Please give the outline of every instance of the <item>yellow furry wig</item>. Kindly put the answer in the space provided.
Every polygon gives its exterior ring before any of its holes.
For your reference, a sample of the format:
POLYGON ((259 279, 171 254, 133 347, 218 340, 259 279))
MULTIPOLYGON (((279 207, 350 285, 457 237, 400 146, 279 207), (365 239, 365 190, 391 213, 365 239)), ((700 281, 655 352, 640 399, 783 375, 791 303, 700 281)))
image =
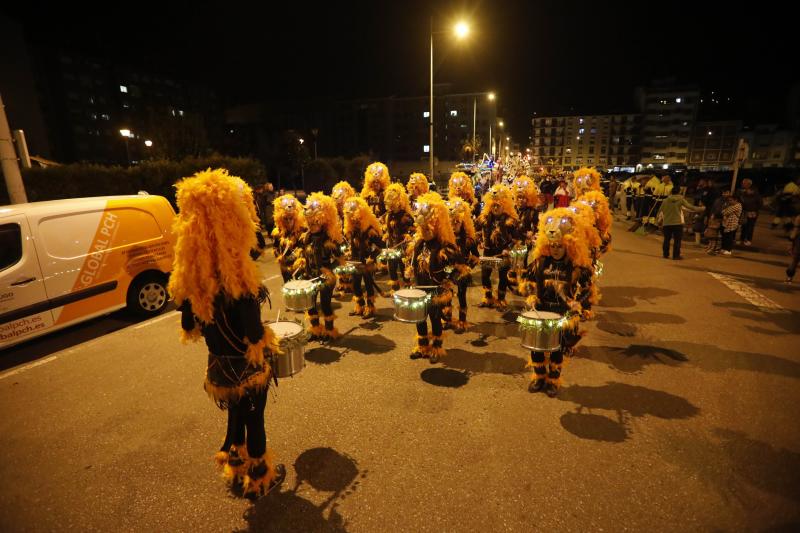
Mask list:
POLYGON ((492 212, 495 205, 500 205, 502 213, 507 215, 516 221, 519 218, 513 202, 512 194, 507 186, 500 184, 495 184, 490 189, 483 197, 484 206, 478 218, 479 222, 483 224, 487 221, 492 212))
POLYGON ((450 199, 461 198, 467 201, 470 205, 474 205, 476 201, 473 184, 470 178, 463 172, 455 172, 450 175, 448 186, 448 198, 450 199))
POLYGON ((308 196, 305 207, 305 214, 306 222, 309 226, 313 224, 320 225, 333 242, 339 244, 343 242, 343 238, 341 224, 339 220, 336 204, 332 198, 320 192, 315 192, 308 196))
POLYGON ((427 177, 421 173, 412 173, 409 178, 406 187, 409 196, 416 197, 429 192, 429 183, 427 177))
POLYGON ((426 225, 429 231, 442 243, 447 243, 455 245, 455 237, 450 220, 450 216, 447 206, 439 194, 435 192, 429 192, 417 198, 414 215, 416 226, 416 230, 414 238, 414 242, 418 242, 423 239, 421 225, 426 225))
POLYGON ((380 194, 390 185, 390 177, 388 167, 384 164, 380 162, 374 162, 367 167, 364 176, 364 182, 361 194, 362 199, 372 195, 380 194), (375 183, 379 184, 378 190, 372 185, 375 183))
MULTIPOLYGON (((176 196, 179 212, 174 223, 173 230, 177 239, 172 273, 169 282, 169 292, 178 306, 187 299, 191 302, 193 312, 201 322, 208 324, 213 322, 213 300, 222 291, 234 300, 244 295, 256 295, 261 285, 261 276, 256 264, 250 257, 250 252, 256 245, 257 218, 251 189, 240 177, 230 176, 225 169, 208 170, 183 179, 176 183, 176 196)), ((193 332, 190 336, 197 338, 200 332, 193 332)))
POLYGON ((573 173, 573 186, 576 196, 578 196, 590 190, 601 190, 601 174, 593 167, 582 167, 573 173))
POLYGON ((606 235, 610 232, 612 221, 612 217, 610 212, 608 200, 604 194, 600 191, 593 190, 585 193, 577 198, 575 203, 586 202, 594 210, 595 218, 595 224, 601 235, 606 235))
POLYGON ((364 199, 358 196, 354 196, 345 202, 344 211, 344 231, 345 235, 348 239, 352 238, 355 232, 363 233, 372 227, 379 236, 382 233, 378 219, 364 199))
MULTIPOLYGON (((592 268, 592 259, 590 250, 593 233, 596 237, 597 232, 586 217, 578 214, 572 208, 558 208, 545 212, 540 218, 536 243, 533 254, 533 260, 543 256, 551 256, 550 241, 547 233, 554 232, 557 240, 563 243, 567 256, 574 265, 590 269, 592 268)), ((600 238, 595 237, 598 247, 600 238)))
POLYGON ((286 194, 275 199, 274 204, 274 219, 275 227, 273 231, 273 236, 277 236, 284 235, 288 232, 299 234, 306 229, 306 224, 303 212, 303 207, 293 194, 286 194), (293 224, 290 230, 288 226, 288 220, 293 220, 293 224))
POLYGON ((476 240, 476 233, 472 216, 471 207, 468 203, 460 198, 456 198, 448 201, 449 211, 450 209, 451 224, 456 220, 460 222, 468 239, 476 240))
POLYGON ((331 196, 336 202, 337 206, 340 210, 343 205, 344 201, 356 194, 354 188, 346 181, 339 181, 332 189, 331 196))
POLYGON ((388 186, 384 194, 384 201, 387 211, 394 212, 404 211, 410 214, 411 213, 408 195, 404 187, 399 183, 393 183, 388 186))
POLYGON ((532 179, 525 175, 521 175, 515 179, 512 185, 512 192, 514 196, 515 204, 522 207, 534 207, 538 206, 540 202, 539 191, 532 179))

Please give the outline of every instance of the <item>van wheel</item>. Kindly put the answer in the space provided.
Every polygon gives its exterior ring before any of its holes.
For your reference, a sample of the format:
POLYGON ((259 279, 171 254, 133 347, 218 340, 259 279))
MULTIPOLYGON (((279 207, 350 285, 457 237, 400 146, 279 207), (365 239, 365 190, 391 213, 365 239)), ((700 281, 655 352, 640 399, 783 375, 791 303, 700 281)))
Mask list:
POLYGON ((166 306, 168 302, 168 295, 165 277, 154 274, 149 274, 136 279, 131 285, 128 292, 128 308, 138 315, 143 316, 153 316, 159 314, 166 306))

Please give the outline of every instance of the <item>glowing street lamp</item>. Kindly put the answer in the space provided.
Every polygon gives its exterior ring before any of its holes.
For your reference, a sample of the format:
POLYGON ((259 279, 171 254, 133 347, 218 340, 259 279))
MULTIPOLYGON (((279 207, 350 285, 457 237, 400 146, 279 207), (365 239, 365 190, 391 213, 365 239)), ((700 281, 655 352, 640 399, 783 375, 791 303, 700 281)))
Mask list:
POLYGON ((119 130, 120 135, 124 138, 125 142, 126 153, 127 161, 128 165, 130 165, 130 157, 129 142, 129 138, 133 138, 132 130, 125 128, 119 130))
POLYGON ((144 143, 147 148, 152 147, 153 143, 151 140, 145 140, 144 143))
POLYGON ((466 37, 469 33, 470 29, 468 24, 463 21, 459 21, 454 27, 454 32, 457 38, 462 39, 466 37))
POLYGON ((127 129, 120 129, 119 132, 121 135, 122 136, 128 138, 132 137, 132 135, 131 130, 127 129))

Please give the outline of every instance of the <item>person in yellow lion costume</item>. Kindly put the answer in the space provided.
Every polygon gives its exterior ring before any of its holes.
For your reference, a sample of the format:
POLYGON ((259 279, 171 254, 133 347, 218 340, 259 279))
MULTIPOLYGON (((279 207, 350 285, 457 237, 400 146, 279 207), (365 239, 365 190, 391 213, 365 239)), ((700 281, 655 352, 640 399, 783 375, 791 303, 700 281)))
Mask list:
POLYGON ((479 303, 479 307, 493 307, 504 312, 507 308, 505 297, 509 282, 508 278, 510 250, 514 247, 517 240, 517 227, 519 223, 519 218, 513 203, 511 191, 505 185, 497 184, 491 187, 484 197, 484 205, 477 224, 483 246, 483 256, 496 258, 498 262, 499 277, 497 299, 494 299, 491 279, 493 268, 487 265, 482 265, 481 272, 482 285, 484 289, 484 299, 479 303))
MULTIPOLYGON (((347 199, 356 195, 354 188, 346 181, 339 181, 332 189, 331 197, 333 198, 336 204, 340 223, 343 228, 344 220, 344 203, 347 199)), ((348 293, 352 293, 353 289, 352 282, 352 278, 350 274, 342 273, 338 275, 338 283, 336 288, 338 296, 343 296, 348 293)), ((342 247, 343 253, 347 254, 347 245, 345 242, 342 247)))
POLYGON ((459 306, 458 320, 452 320, 452 303, 448 302, 443 310, 444 319, 450 324, 456 334, 464 333, 469 326, 467 322, 467 290, 471 280, 471 269, 479 264, 479 253, 477 243, 477 236, 471 214, 471 206, 465 201, 459 198, 447 201, 451 222, 456 241, 456 246, 459 251, 455 266, 455 273, 457 288, 457 295, 459 306))
POLYGON ((513 286, 517 286, 517 278, 521 271, 527 267, 528 261, 528 253, 532 250, 540 212, 539 208, 541 201, 538 187, 534 183, 532 179, 525 175, 521 175, 513 180, 511 185, 515 206, 520 219, 517 228, 518 247, 525 247, 528 252, 523 256, 521 265, 516 267, 509 271, 509 280, 513 286))
POLYGON ((177 240, 172 274, 169 283, 169 292, 181 312, 182 340, 195 341, 204 338, 209 352, 204 388, 217 405, 228 412, 227 432, 223 445, 215 457, 233 491, 251 498, 257 498, 280 484, 286 473, 283 465, 275 465, 267 451, 264 417, 271 368, 265 352, 277 353, 278 346, 272 331, 261 324, 259 296, 262 292, 261 275, 249 252, 256 246, 257 217, 251 189, 242 179, 229 175, 225 169, 208 169, 176 183, 178 212, 173 229, 177 240))
POLYGON ((296 259, 296 250, 300 237, 306 229, 306 225, 301 204, 292 194, 287 194, 274 199, 274 227, 271 235, 273 239, 273 251, 280 269, 284 283, 291 279, 292 271, 291 267, 296 259))
POLYGON ((582 167, 573 173, 573 188, 575 197, 579 196, 591 190, 601 191, 601 174, 593 167, 582 167))
POLYGON ((429 183, 427 177, 421 173, 412 173, 407 183, 406 188, 409 198, 409 202, 413 205, 417 198, 423 194, 429 192, 429 183))
POLYGON ((374 162, 367 167, 364 176, 364 184, 360 196, 364 199, 371 209, 376 217, 381 218, 385 212, 384 194, 391 181, 389 171, 387 166, 380 162, 374 162))
MULTIPOLYGON (((587 219, 570 208, 557 208, 542 214, 532 261, 525 273, 522 283, 524 293, 529 295, 527 304, 534 310, 540 312, 551 312, 562 317, 558 326, 561 330, 561 344, 560 349, 550 352, 532 350, 530 354, 534 371, 528 388, 529 392, 545 391, 550 398, 556 396, 560 387, 562 367, 565 356, 571 354, 581 337, 578 328, 582 312, 591 295, 592 275, 592 258, 587 240, 593 229, 587 219)), ((519 317, 522 329, 542 327, 523 317, 519 317)))
POLYGON ((344 207, 344 233, 349 245, 350 259, 359 262, 359 268, 353 276, 354 308, 349 315, 359 315, 365 318, 372 318, 375 313, 375 287, 374 275, 376 264, 376 259, 385 244, 381 239, 381 228, 378 220, 363 198, 355 196, 346 201, 344 207), (366 293, 366 304, 364 298, 364 289, 366 293), (364 286, 362 290, 362 279, 364 286))
POLYGON ((456 198, 460 198, 468 203, 471 207, 471 213, 473 217, 477 217, 480 213, 481 207, 475 196, 475 191, 470 177, 465 172, 453 172, 450 177, 448 183, 448 199, 452 200, 456 198))
POLYGON ((417 322, 417 344, 410 355, 412 359, 427 357, 432 364, 438 362, 445 354, 443 342, 442 307, 452 300, 452 285, 451 277, 459 260, 459 256, 447 206, 437 192, 429 192, 419 197, 415 205, 414 215, 416 226, 416 230, 413 240, 407 248, 407 277, 414 280, 415 284, 430 295, 431 299, 427 309, 427 316, 430 320, 431 334, 428 333, 427 321, 417 322))
POLYGON ((310 325, 309 331, 313 340, 333 340, 341 336, 334 326, 334 316, 331 303, 333 290, 336 284, 335 267, 340 264, 341 246, 344 241, 335 202, 332 198, 320 192, 310 194, 305 205, 304 215, 309 229, 300 238, 299 258, 292 267, 305 279, 322 278, 322 284, 318 292, 320 306, 323 314, 324 328, 320 324, 320 318, 315 295, 314 307, 308 310, 306 315, 310 325))
POLYGON ((584 204, 589 206, 593 212, 592 222, 597 231, 601 241, 599 248, 597 250, 597 258, 610 250, 612 218, 607 197, 601 191, 595 190, 591 190, 576 198, 573 204, 584 204))
MULTIPOLYGON (((386 213, 382 219, 383 239, 388 249, 401 255, 403 251, 399 248, 411 239, 414 223, 411 213, 408 196, 402 185, 398 183, 393 183, 387 188, 384 199, 386 208, 386 213)), ((388 258, 389 286, 392 291, 400 289, 399 273, 404 274, 400 259, 388 258)))

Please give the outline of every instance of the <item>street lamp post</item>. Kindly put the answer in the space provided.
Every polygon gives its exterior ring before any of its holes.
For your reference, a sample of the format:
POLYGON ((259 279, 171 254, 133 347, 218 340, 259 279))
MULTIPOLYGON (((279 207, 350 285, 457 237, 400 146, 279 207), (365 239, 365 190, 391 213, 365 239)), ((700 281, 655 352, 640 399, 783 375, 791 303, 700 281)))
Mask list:
MULTIPOLYGON (((435 182, 434 175, 434 96, 433 73, 433 38, 435 34, 446 33, 444 32, 434 32, 433 27, 433 17, 430 17, 430 84, 429 107, 429 151, 430 173, 429 179, 435 182)), ((464 38, 469 32, 469 26, 464 22, 458 22, 454 28, 454 32, 459 39, 464 38)))

